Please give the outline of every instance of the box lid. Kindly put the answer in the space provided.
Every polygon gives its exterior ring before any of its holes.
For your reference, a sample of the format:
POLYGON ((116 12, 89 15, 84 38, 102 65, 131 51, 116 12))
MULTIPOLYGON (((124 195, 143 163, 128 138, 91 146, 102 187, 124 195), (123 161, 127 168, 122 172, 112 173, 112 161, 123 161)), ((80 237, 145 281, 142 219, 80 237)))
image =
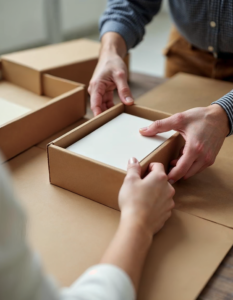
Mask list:
POLYGON ((6 60, 14 63, 19 64, 37 71, 42 72, 55 68, 92 59, 97 59, 99 52, 101 43, 86 39, 79 39, 77 40, 36 48, 8 54, 2 56, 2 60, 6 60))

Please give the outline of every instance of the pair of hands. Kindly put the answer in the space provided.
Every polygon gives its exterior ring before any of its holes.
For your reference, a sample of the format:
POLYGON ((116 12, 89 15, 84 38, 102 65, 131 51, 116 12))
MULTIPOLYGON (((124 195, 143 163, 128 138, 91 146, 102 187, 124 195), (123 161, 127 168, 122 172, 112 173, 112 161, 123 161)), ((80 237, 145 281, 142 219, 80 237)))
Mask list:
MULTIPOLYGON (((129 179, 133 176, 128 176, 122 188, 126 192, 121 192, 120 203, 124 193, 127 194, 128 202, 132 204, 131 210, 135 210, 134 205, 137 201, 130 200, 132 197, 136 199, 141 198, 148 204, 147 209, 140 206, 143 212, 149 211, 161 219, 156 226, 151 229, 154 233, 162 226, 163 222, 169 215, 168 211, 173 208, 165 203, 171 201, 171 196, 167 190, 171 191, 171 187, 165 181, 173 184, 181 178, 187 179, 203 170, 214 163, 216 157, 229 131, 229 121, 226 113, 219 105, 215 104, 207 107, 194 108, 174 115, 165 119, 156 121, 146 128, 140 129, 140 133, 145 136, 153 136, 157 134, 171 130, 177 131, 182 135, 185 140, 185 147, 181 149, 179 159, 171 161, 172 168, 167 177, 163 169, 155 164, 151 171, 147 179, 141 180, 139 175, 134 174, 134 184, 129 179), (161 212, 158 208, 155 203, 160 198, 164 205, 161 212), (158 214, 156 214, 156 209, 151 211, 148 207, 153 203, 157 208, 158 214), (156 195, 156 199, 148 197, 150 193, 156 195), (160 183, 165 188, 160 190, 160 183), (156 171, 161 175, 155 176, 156 171), (144 200, 150 198, 149 202, 144 200), (153 183, 151 186, 148 182, 153 183)), ((101 52, 98 64, 94 73, 88 89, 91 99, 91 108, 95 116, 113 106, 113 90, 117 89, 121 101, 126 105, 132 105, 134 102, 130 89, 127 82, 127 68, 122 58, 126 52, 126 48, 120 37, 116 35, 111 35, 111 42, 108 44, 108 34, 102 40, 103 45, 107 45, 101 52), (111 44, 114 44, 113 51, 111 44)), ((149 214, 143 221, 150 220, 149 214)), ((132 175, 132 171, 129 169, 128 173, 132 175)), ((123 205, 123 211, 125 206, 123 205)))
MULTIPOLYGON (((168 179, 172 185, 181 178, 187 179, 192 176, 202 171, 207 167, 213 164, 217 155, 220 150, 225 138, 229 132, 229 121, 226 112, 217 104, 206 107, 194 108, 174 115, 165 119, 156 121, 147 128, 140 129, 140 133, 145 136, 153 136, 157 134, 171 130, 177 131, 182 135, 185 140, 185 147, 181 150, 179 159, 171 162, 172 169, 168 175, 168 179)), ((127 82, 127 70, 123 60, 117 53, 105 52, 100 58, 92 79, 88 89, 91 99, 91 108, 95 116, 106 110, 114 105, 113 100, 113 90, 117 89, 121 101, 126 105, 132 105, 134 101, 127 82)))
POLYGON ((149 173, 145 178, 141 179, 141 167, 136 158, 130 158, 128 165, 127 174, 119 194, 119 204, 121 211, 121 221, 124 223, 130 223, 132 224, 150 238, 162 228, 167 220, 171 216, 171 212, 175 205, 173 198, 175 191, 171 184, 168 182, 168 178, 165 172, 164 167, 161 163, 151 163, 149 167, 149 173))
MULTIPOLYGON (((139 204, 138 211, 141 210, 143 215, 146 209, 148 214, 142 223, 147 224, 145 220, 151 221, 151 213, 156 224, 149 225, 153 234, 163 227, 164 222, 170 217, 172 208, 175 206, 171 205, 174 192, 174 188, 171 193, 171 187, 168 183, 172 184, 182 178, 186 179, 202 171, 209 166, 213 164, 218 153, 223 143, 225 138, 229 131, 228 124, 228 119, 225 112, 221 118, 219 114, 222 114, 222 108, 216 104, 210 107, 204 108, 194 108, 182 113, 176 114, 168 118, 154 122, 149 127, 140 129, 140 133, 146 136, 153 136, 158 133, 168 131, 172 129, 178 131, 182 135, 186 142, 184 148, 181 149, 179 158, 171 162, 172 168, 167 177, 163 167, 159 164, 155 164, 150 165, 150 169, 151 173, 146 177, 144 181, 137 178, 140 173, 140 169, 139 164, 132 169, 138 173, 133 176, 135 180, 130 186, 128 178, 131 178, 132 170, 130 165, 122 191, 120 194, 128 205, 132 205, 131 210, 137 209, 137 199, 141 198, 142 203, 139 204), (140 207, 143 203, 146 207, 140 207), (130 199, 133 197, 134 201, 130 199)), ((140 215, 139 211, 136 215, 140 215)), ((124 205, 121 207, 124 209, 124 205)))

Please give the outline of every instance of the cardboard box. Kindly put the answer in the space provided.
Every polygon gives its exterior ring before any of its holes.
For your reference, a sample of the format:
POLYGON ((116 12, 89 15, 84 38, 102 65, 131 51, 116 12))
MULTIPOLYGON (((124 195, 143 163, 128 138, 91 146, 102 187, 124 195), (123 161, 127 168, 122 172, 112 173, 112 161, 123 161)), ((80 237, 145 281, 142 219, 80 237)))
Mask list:
POLYGON ((85 106, 86 94, 84 85, 52 76, 44 73, 41 77, 41 84, 43 88, 43 95, 40 96, 30 91, 12 83, 6 80, 0 80, 0 97, 9 102, 14 103, 31 110, 29 112, 12 120, 7 123, 0 125, 0 148, 3 153, 6 160, 11 158, 25 150, 80 119, 85 115, 86 108, 85 106))
MULTIPOLYGON (((80 39, 66 42, 18 52, 5 55, 2 56, 3 74, 4 78, 9 81, 35 93, 39 95, 43 95, 42 74, 46 73, 58 77, 88 85, 98 61, 100 47, 100 43, 86 39, 80 39)), ((129 63, 128 55, 125 60, 128 67, 129 63)))
MULTIPOLYGON (((233 228, 233 181, 230 179, 233 178, 233 161, 232 157, 233 141, 233 135, 226 138, 214 164, 200 173, 187 180, 182 180, 175 184, 176 193, 175 196, 176 208, 183 211, 202 218, 233 228)), ((210 79, 188 74, 179 73, 163 84, 147 93, 138 99, 137 103, 153 109, 157 109, 165 111, 172 114, 196 107, 207 106, 233 89, 233 83, 217 80, 210 79)))
MULTIPOLYGON (((57 139, 48 145, 48 158, 50 182, 55 185, 59 186, 113 208, 118 209, 118 196, 119 190, 123 182, 126 172, 121 170, 79 155, 67 150, 66 148, 117 116, 124 112, 133 115, 153 121, 164 118, 170 115, 161 112, 145 108, 137 105, 131 106, 126 106, 119 104, 114 107, 57 139)), ((180 135, 176 133, 162 145, 141 161, 142 171, 143 176, 146 172, 150 162, 161 162, 167 167, 170 161, 178 155, 178 150, 183 141, 180 135)))
MULTIPOLYGON (((21 203, 27 212, 29 219, 27 224, 29 241, 35 251, 40 253, 46 271, 58 281, 61 286, 70 286, 87 268, 99 263, 104 252, 111 241, 119 223, 120 212, 53 185, 49 184, 46 151, 37 147, 33 147, 7 163, 11 170, 14 184, 21 203)), ((139 288, 138 300, 195 300, 231 247, 233 239, 232 230, 227 228, 199 218, 180 211, 174 211, 172 216, 161 231, 155 236, 144 267, 139 288)))
POLYGON ((81 125, 89 120, 89 119, 85 117, 78 120, 78 121, 72 124, 67 127, 66 127, 60 131, 47 138, 35 146, 42 149, 47 150, 47 145, 56 139, 67 133, 72 130, 81 125))

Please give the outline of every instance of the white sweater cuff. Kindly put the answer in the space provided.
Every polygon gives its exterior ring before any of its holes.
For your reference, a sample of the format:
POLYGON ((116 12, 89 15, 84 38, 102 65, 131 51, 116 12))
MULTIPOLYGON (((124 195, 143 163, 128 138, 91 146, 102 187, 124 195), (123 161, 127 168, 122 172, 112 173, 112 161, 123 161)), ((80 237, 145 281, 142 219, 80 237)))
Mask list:
POLYGON ((67 299, 98 300, 136 300, 136 293, 134 287, 130 278, 123 270, 113 265, 107 264, 99 264, 101 265, 96 265, 90 268, 69 288, 63 290, 63 296, 67 299))

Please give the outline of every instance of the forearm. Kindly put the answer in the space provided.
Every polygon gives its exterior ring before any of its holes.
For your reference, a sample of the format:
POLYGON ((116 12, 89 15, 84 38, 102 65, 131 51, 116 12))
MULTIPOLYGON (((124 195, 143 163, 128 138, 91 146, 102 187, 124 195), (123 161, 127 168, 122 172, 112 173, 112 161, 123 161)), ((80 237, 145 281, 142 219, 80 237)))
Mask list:
POLYGON ((115 32, 122 36, 125 41, 128 50, 136 46, 142 39, 145 33, 145 27, 152 19, 155 14, 159 11, 161 4, 161 0, 148 1, 146 0, 135 1, 127 0, 108 0, 107 8, 102 16, 100 20, 100 36, 102 37, 105 33, 110 32, 115 32))
POLYGON ((101 44, 100 57, 105 56, 110 54, 115 55, 117 55, 123 58, 125 57, 127 53, 127 49, 126 44, 124 40, 118 33, 112 32, 106 32, 108 33, 104 34, 101 40, 101 44))
POLYGON ((105 253, 100 263, 112 264, 122 269, 128 274, 132 281, 136 290, 137 290, 144 263, 149 249, 152 241, 152 236, 148 233, 138 224, 134 222, 127 220, 121 219, 117 232, 111 243, 105 253))

